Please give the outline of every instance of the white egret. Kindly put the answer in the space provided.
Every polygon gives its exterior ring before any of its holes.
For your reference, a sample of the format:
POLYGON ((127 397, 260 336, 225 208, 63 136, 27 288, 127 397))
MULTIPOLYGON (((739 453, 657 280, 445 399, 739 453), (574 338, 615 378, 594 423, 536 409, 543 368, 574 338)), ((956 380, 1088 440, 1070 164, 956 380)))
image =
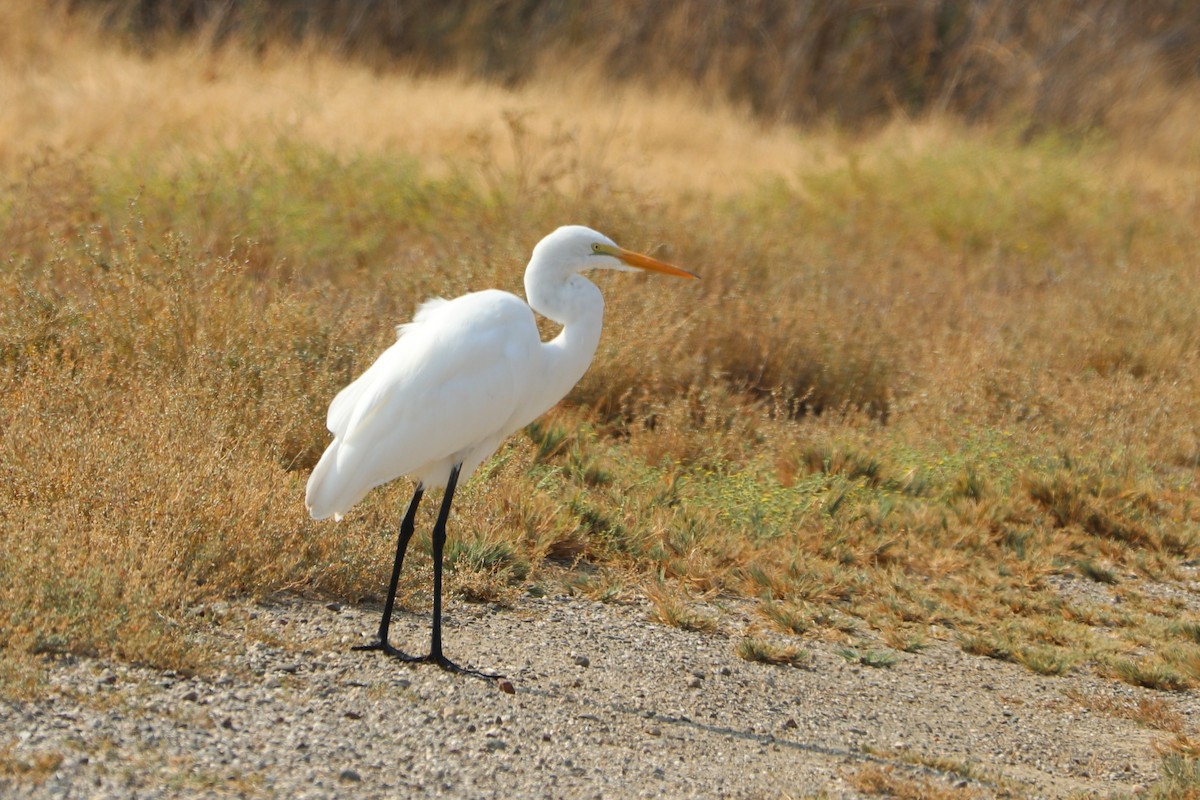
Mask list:
POLYGON ((326 422, 334 438, 309 477, 305 503, 313 519, 340 518, 373 488, 406 475, 417 485, 400 527, 392 573, 376 642, 355 649, 379 650, 407 661, 429 661, 449 670, 500 678, 459 667, 443 655, 441 632, 442 565, 447 519, 457 483, 468 476, 513 432, 527 425, 557 403, 586 372, 600 340, 604 303, 600 289, 579 273, 591 269, 644 270, 693 279, 693 273, 617 246, 611 239, 584 226, 563 226, 541 240, 534 249, 523 278, 528 304, 513 294, 497 290, 477 291, 452 300, 432 299, 419 307, 412 322, 397 327, 398 339, 367 370, 332 400, 326 422), (431 537, 434 574, 431 649, 426 657, 409 656, 389 643, 389 628, 399 576, 424 491, 438 486, 446 489, 431 537), (542 342, 534 317, 534 311, 563 326, 561 332, 549 342, 542 342))

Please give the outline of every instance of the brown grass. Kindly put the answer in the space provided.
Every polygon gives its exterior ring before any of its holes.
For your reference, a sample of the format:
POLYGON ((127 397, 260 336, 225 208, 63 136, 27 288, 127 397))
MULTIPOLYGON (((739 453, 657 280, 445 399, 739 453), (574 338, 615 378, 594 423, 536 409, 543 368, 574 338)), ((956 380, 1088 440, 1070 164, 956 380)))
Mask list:
POLYGON ((783 665, 799 667, 807 664, 811 657, 808 652, 794 645, 781 645, 763 638, 752 636, 747 636, 741 640, 737 646, 737 654, 745 660, 754 662, 777 665, 783 665))
POLYGON ((58 769, 64 759, 63 754, 58 752, 40 751, 32 753, 27 757, 17 757, 13 753, 15 743, 0 744, 0 777, 14 778, 24 783, 41 784, 58 769))
MULTIPOLYGON (((688 288, 621 275, 599 277, 608 298, 608 327, 592 369, 559 410, 508 444, 464 490, 455 514, 454 587, 473 598, 500 599, 550 583, 605 598, 660 591, 659 614, 684 621, 690 597, 759 597, 782 635, 872 628, 898 647, 948 635, 970 650, 1060 675, 1086 662, 1119 679, 1177 689, 1198 680, 1194 636, 1164 619, 1179 612, 1136 597, 1138 581, 1175 581, 1198 544, 1200 295, 1193 265, 1200 225, 1200 150, 1176 146, 1200 110, 1166 84, 1136 101, 1159 106, 1164 124, 1142 137, 1014 133, 1006 124, 969 126, 946 114, 895 120, 865 133, 771 124, 689 90, 649 91, 559 69, 508 89, 455 77, 415 77, 371 71, 320 51, 176 43, 139 55, 104 38, 83 18, 9 3, 0 66, 0 297, 0 644, 15 672, 35 654, 79 651, 200 669, 187 609, 207 599, 291 590, 355 600, 379 595, 405 485, 379 489, 339 527, 308 521, 301 500, 305 477, 328 440, 322 424, 327 401, 374 357, 422 298, 493 286, 519 291, 521 265, 538 237, 564 221, 584 222, 699 271, 704 280, 688 288), (1063 595, 1052 579, 1108 576, 1126 601, 1115 607, 1063 595), (1162 652, 1151 662, 1127 654, 1150 645, 1162 652)), ((416 556, 403 582, 404 602, 423 602, 429 563, 416 556)))
POLYGON ((792 3, 785 0, 759 0, 734 6, 715 0, 676 4, 617 0, 613 2, 442 3, 383 0, 365 5, 346 0, 293 3, 199 3, 194 0, 71 0, 63 6, 99 11, 106 24, 140 49, 185 35, 218 49, 233 42, 258 53, 284 42, 319 46, 383 69, 403 68, 425 72, 455 71, 476 78, 514 86, 550 71, 588 69, 609 80, 673 89, 685 84, 749 108, 763 117, 795 121, 829 117, 850 123, 905 114, 954 112, 973 119, 1016 112, 1036 126, 1090 128, 1149 110, 1142 122, 1156 121, 1156 115, 1137 99, 1147 88, 1193 78, 1200 53, 1200 14, 1190 4, 1103 0, 1069 3, 1030 3, 1017 0, 936 0, 920 3, 836 2, 792 3))
POLYGON ((1180 737, 1179 741, 1186 741, 1186 719, 1168 700, 1161 698, 1139 698, 1135 700, 1093 695, 1077 691, 1068 690, 1064 694, 1079 705, 1112 716, 1131 720, 1151 729, 1175 734, 1180 737))
POLYGON ((896 798, 900 800, 963 800, 982 796, 977 788, 966 786, 948 786, 932 778, 912 777, 896 767, 871 765, 863 767, 848 775, 849 783, 864 794, 896 798))

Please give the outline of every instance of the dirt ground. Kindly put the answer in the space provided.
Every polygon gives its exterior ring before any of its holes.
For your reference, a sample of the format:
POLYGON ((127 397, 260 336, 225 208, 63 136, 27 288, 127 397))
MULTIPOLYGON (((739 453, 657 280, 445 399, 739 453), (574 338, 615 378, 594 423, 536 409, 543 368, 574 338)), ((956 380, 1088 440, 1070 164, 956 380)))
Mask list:
MULTIPOLYGON (((264 604, 203 607, 215 652, 224 660, 203 678, 87 659, 61 658, 52 669, 52 691, 46 700, 4 703, 0 740, 9 742, 0 794, 35 798, 286 797, 539 797, 552 798, 697 797, 859 797, 882 779, 960 797, 1128 796, 1156 782, 1160 760, 1151 743, 1164 735, 1107 710, 1148 698, 1164 700, 1192 726, 1200 713, 1194 692, 1164 695, 1103 678, 1084 666, 1063 677, 1041 677, 1017 665, 966 654, 950 641, 938 641, 883 668, 848 662, 836 642, 806 642, 811 657, 805 667, 760 665, 737 656, 738 637, 673 629, 649 620, 649 604, 607 604, 565 597, 523 598, 508 609, 453 600, 447 609, 446 651, 461 663, 506 672, 514 694, 489 681, 349 649, 376 630, 378 609, 286 597, 264 604)), ((415 652, 429 647, 427 613, 397 610, 394 642, 415 652)), ((751 620, 749 603, 724 607, 731 630, 751 620)))

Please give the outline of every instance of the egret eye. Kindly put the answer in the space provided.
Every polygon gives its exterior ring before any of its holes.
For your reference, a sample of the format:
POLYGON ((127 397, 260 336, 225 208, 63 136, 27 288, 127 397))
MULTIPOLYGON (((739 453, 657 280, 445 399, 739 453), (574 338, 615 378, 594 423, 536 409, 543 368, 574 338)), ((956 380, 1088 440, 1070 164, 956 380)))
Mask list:
POLYGON ((597 254, 601 253, 601 245, 598 243, 593 243, 591 247, 592 251, 597 254))

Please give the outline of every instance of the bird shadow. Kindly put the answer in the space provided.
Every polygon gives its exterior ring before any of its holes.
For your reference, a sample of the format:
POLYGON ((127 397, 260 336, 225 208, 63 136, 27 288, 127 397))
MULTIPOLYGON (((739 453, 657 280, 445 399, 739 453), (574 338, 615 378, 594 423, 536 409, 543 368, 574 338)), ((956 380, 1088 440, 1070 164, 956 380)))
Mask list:
POLYGON ((959 771, 942 769, 931 765, 889 758, 859 749, 832 746, 782 737, 728 725, 716 724, 695 720, 683 714, 665 714, 626 703, 599 700, 589 697, 586 701, 559 690, 517 685, 516 695, 526 695, 587 710, 576 716, 581 719, 604 720, 594 712, 602 708, 614 716, 631 717, 688 732, 716 736, 794 752, 816 755, 844 762, 853 762, 897 769, 915 776, 937 776, 948 781, 958 783, 963 781, 993 790, 999 786, 977 776, 965 776, 959 771))

